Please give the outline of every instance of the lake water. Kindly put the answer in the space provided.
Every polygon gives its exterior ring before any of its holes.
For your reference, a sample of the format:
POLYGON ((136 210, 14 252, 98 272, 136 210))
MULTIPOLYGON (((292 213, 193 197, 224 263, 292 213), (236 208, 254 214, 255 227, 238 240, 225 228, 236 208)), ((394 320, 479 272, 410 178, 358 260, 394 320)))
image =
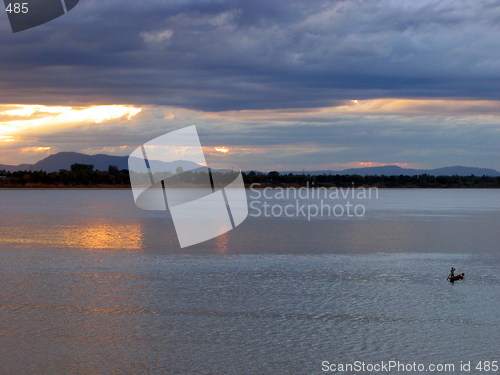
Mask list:
MULTIPOLYGON (((460 374, 460 362, 472 362, 471 374, 485 373, 473 368, 480 361, 500 361, 499 299, 500 295, 500 190, 379 190, 377 199, 351 200, 353 204, 362 204, 366 212, 362 217, 328 216, 309 218, 299 215, 272 217, 254 217, 262 202, 253 205, 249 217, 240 227, 216 239, 180 250, 170 217, 166 213, 137 210, 129 190, 0 190, 0 374, 324 374, 322 363, 352 363, 357 360, 372 364, 394 360, 407 364, 452 364, 456 367, 436 374, 460 374), (445 280, 452 265, 466 274, 465 280, 451 284, 445 280)), ((296 203, 292 197, 272 197, 265 202, 282 208, 296 203)), ((320 204, 316 197, 305 197, 300 204, 320 204)), ((257 192, 248 192, 250 202, 260 201, 257 192)), ((394 374, 422 372, 389 371, 394 374)), ((343 198, 332 203, 346 204, 343 198)))

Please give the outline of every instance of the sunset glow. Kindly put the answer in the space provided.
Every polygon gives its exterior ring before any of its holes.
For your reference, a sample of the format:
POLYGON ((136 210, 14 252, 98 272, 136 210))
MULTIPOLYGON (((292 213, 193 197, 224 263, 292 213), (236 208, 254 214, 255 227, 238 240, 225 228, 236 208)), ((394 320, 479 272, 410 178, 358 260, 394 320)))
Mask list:
POLYGON ((409 167, 409 163, 389 163, 371 162, 357 162, 355 166, 356 167, 374 167, 391 165, 395 165, 401 167, 409 167))
POLYGON ((27 147, 20 150, 23 152, 41 152, 50 151, 51 149, 51 147, 27 147))
POLYGON ((15 140, 14 138, 7 136, 0 136, 0 142, 14 142, 15 140))
POLYGON ((215 147, 215 149, 217 152, 224 153, 224 154, 229 152, 229 149, 225 147, 215 147))
POLYGON ((73 124, 90 123, 99 124, 108 121, 124 118, 129 120, 142 111, 142 109, 134 106, 114 105, 107 105, 84 107, 70 107, 54 106, 32 105, 0 105, 0 140, 13 139, 10 135, 20 132, 27 129, 38 127, 69 125, 73 124))
POLYGON ((254 122, 269 121, 288 121, 293 122, 299 119, 311 118, 315 119, 334 118, 345 115, 406 116, 406 115, 419 116, 448 116, 457 117, 461 116, 472 117, 479 114, 483 116, 487 115, 496 118, 500 117, 500 100, 470 100, 448 99, 413 99, 391 98, 380 98, 367 100, 353 100, 347 101, 342 105, 327 107, 301 108, 269 109, 245 110, 234 110, 204 113, 204 118, 237 121, 241 120, 254 122))

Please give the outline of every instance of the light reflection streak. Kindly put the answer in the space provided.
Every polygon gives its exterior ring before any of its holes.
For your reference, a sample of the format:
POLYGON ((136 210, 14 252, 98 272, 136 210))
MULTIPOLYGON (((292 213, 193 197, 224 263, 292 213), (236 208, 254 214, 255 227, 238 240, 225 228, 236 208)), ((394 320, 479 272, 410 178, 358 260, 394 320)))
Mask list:
POLYGON ((93 225, 71 227, 63 231, 62 236, 65 245, 69 247, 74 247, 88 249, 120 249, 137 250, 142 248, 142 229, 140 225, 134 224, 125 225, 95 224, 93 225))
POLYGON ((143 239, 144 235, 142 225, 138 224, 127 224, 107 222, 102 221, 86 224, 88 225, 76 225, 66 226, 62 225, 45 227, 35 231, 25 232, 15 228, 4 228, 0 232, 0 243, 6 243, 21 247, 28 246, 74 248, 88 250, 141 250, 143 247, 143 239))
POLYGON ((229 241, 229 237, 228 232, 225 233, 216 238, 216 250, 217 254, 227 254, 230 252, 229 241))

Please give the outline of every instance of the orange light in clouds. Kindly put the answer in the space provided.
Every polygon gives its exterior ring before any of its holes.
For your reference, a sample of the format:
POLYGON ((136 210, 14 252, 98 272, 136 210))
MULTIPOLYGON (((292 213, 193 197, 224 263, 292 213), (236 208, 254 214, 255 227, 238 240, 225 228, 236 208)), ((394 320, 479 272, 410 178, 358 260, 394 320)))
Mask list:
POLYGON ((125 117, 129 120, 142 111, 142 108, 124 105, 105 105, 85 107, 68 107, 54 106, 32 105, 0 105, 0 133, 0 141, 5 141, 5 139, 14 139, 9 135, 28 129, 36 127, 50 127, 93 123, 98 124, 108 121, 120 119, 125 117))
POLYGON ((48 151, 52 148, 50 147, 27 147, 22 149, 22 152, 43 152, 48 151))
POLYGON ((16 140, 12 137, 6 136, 0 136, 0 142, 13 142, 16 140))
POLYGON ((229 152, 229 149, 226 147, 215 147, 215 151, 222 153, 224 153, 224 154, 229 152))
POLYGON ((265 121, 278 121, 285 126, 287 121, 294 123, 305 118, 317 119, 330 118, 345 114, 356 115, 396 115, 451 116, 455 117, 462 116, 475 116, 486 115, 500 117, 500 100, 483 100, 421 99, 380 98, 378 99, 356 99, 345 101, 341 106, 306 108, 268 109, 256 110, 234 110, 218 112, 207 112, 203 114, 203 118, 228 120, 233 121, 252 121, 256 122, 265 121))
POLYGON ((409 165, 409 163, 388 163, 370 162, 357 162, 357 165, 361 167, 373 167, 380 166, 395 165, 401 167, 408 167, 409 165))

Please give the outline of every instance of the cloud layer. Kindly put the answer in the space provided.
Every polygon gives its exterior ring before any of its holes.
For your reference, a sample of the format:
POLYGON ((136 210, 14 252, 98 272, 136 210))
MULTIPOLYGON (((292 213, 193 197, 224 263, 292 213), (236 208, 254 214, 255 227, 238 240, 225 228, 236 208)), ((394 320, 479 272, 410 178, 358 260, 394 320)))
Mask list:
POLYGON ((126 103, 147 105, 156 104, 207 110, 282 108, 331 106, 345 100, 387 97, 430 97, 500 99, 500 50, 497 45, 500 26, 500 4, 492 0, 437 1, 371 0, 330 1, 266 0, 171 1, 87 0, 69 14, 43 26, 17 34, 10 33, 6 20, 1 24, 0 101, 5 103, 78 104, 126 103))
MULTIPOLYGON (((126 155, 143 143, 168 132, 193 124, 197 126, 207 152, 221 165, 266 171, 274 169, 287 170, 341 169, 360 166, 394 164, 426 168, 456 165, 478 166, 499 169, 498 145, 500 141, 500 104, 492 102, 432 101, 381 100, 351 102, 341 107, 309 108, 208 112, 175 107, 151 106, 117 111, 115 117, 89 119, 75 122, 70 115, 65 124, 59 116, 59 123, 52 127, 21 126, 5 136, 16 140, 10 142, 0 138, 0 159, 4 163, 34 162, 51 153, 62 151, 76 151, 92 154, 100 153, 126 155), (215 152, 216 148, 229 151, 215 152)), ((31 119, 39 118, 40 114, 36 112, 24 119, 29 125, 31 119)), ((13 117, 2 115, 0 125, 13 117)), ((51 110, 44 107, 45 115, 49 117, 51 110)), ((0 106, 0 114, 13 109, 4 110, 0 106)), ((79 109, 87 114, 93 111, 79 109)))

